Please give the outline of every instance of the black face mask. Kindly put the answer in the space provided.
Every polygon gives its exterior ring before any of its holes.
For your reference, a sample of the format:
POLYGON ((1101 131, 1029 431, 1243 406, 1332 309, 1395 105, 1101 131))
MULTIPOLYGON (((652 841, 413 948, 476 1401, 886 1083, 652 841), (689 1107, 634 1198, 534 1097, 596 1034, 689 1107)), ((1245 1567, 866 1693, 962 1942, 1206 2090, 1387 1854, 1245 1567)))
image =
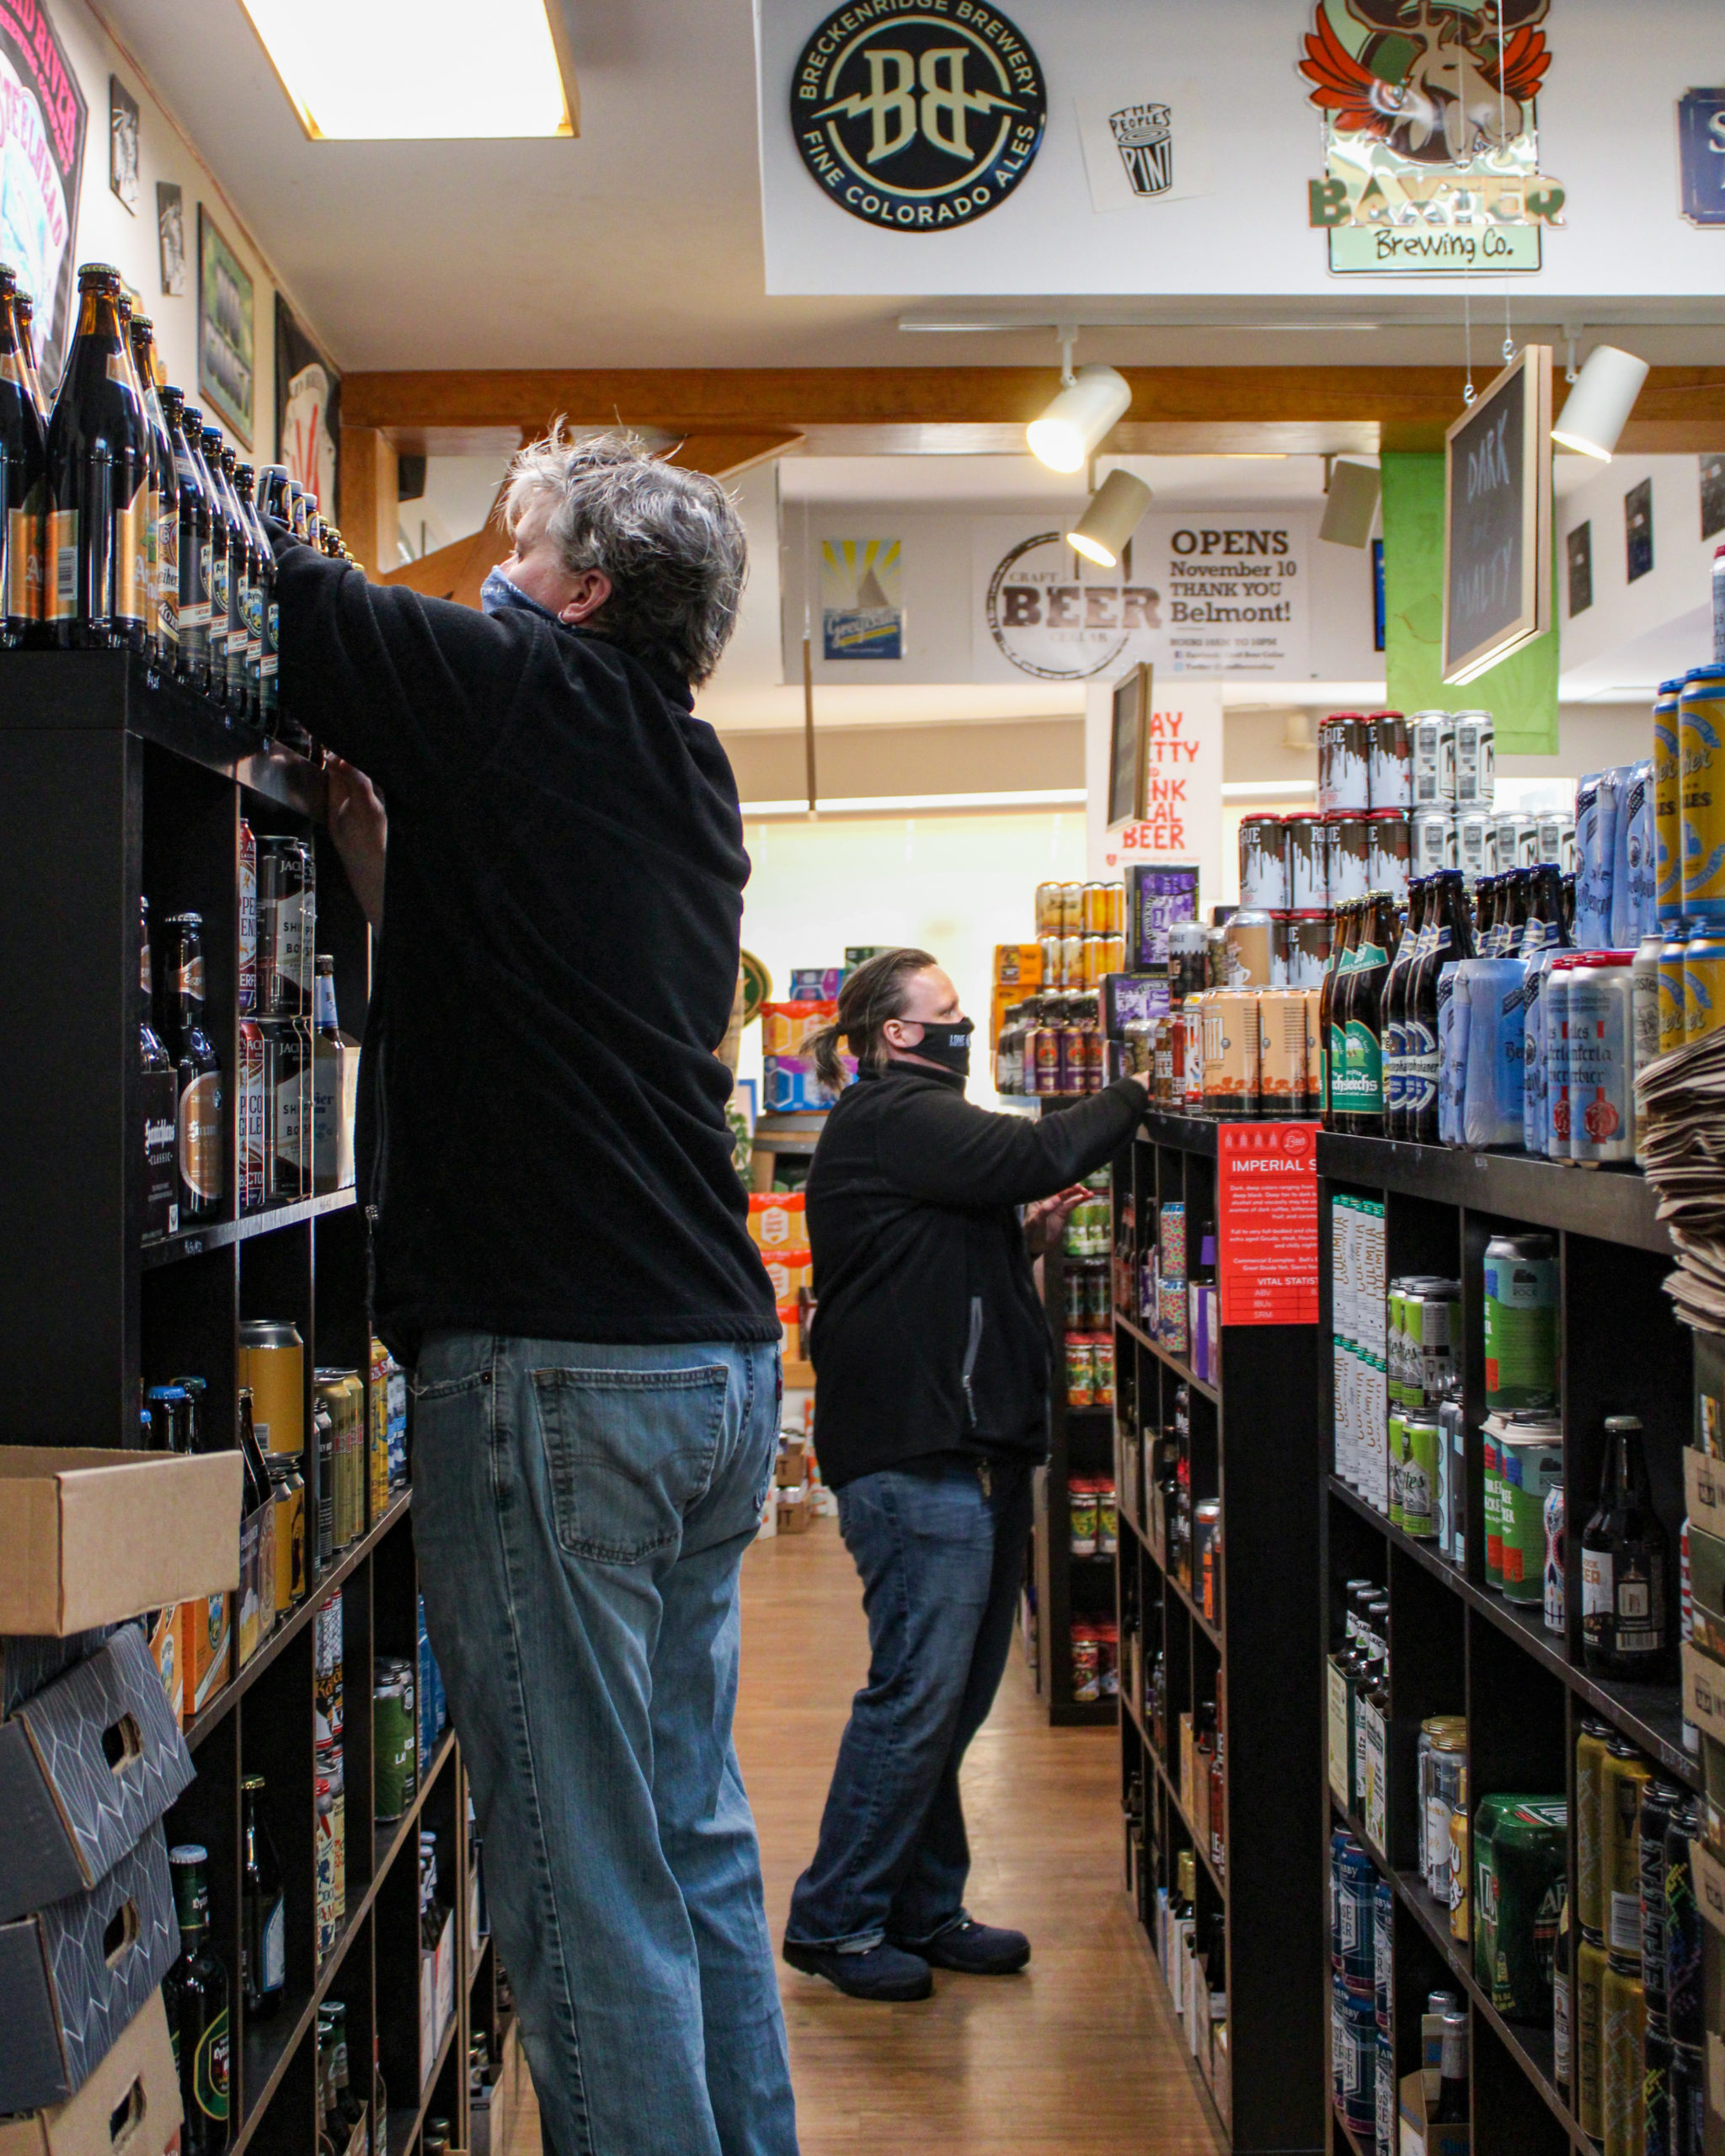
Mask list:
POLYGON ((975 1029, 973 1022, 964 1018, 955 1024, 923 1025, 922 1038, 910 1052, 924 1058, 960 1078, 969 1076, 970 1040, 975 1029))

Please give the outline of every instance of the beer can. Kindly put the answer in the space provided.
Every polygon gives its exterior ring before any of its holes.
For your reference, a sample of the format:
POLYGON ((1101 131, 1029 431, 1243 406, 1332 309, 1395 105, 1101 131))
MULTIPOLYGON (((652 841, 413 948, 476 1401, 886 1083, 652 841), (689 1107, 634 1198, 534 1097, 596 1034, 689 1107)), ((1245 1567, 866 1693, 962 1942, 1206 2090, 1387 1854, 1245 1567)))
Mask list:
POLYGON ((1370 889, 1370 829, 1366 811, 1334 814, 1329 820, 1328 860, 1329 906, 1332 909, 1348 900, 1364 899, 1370 889))
POLYGON ((1545 1544, 1543 1616, 1546 1628, 1562 1636, 1566 1629, 1565 1498, 1563 1485, 1560 1480, 1551 1484, 1546 1490, 1544 1509, 1544 1539, 1545 1544))
POLYGON ((1455 797, 1458 810, 1492 808, 1494 798, 1494 722, 1490 712, 1463 712, 1455 714, 1455 797))
POLYGON ((1259 1113, 1258 1075, 1258 1023, 1256 993, 1250 990, 1216 990, 1207 994, 1202 1005, 1204 1025, 1203 1105, 1206 1113, 1250 1117, 1259 1113))
POLYGON ((1304 990, 1270 988, 1258 997, 1259 1043, 1259 1096, 1262 1113, 1284 1119, 1295 1119, 1303 1114, 1308 1091, 1306 1058, 1306 1001, 1304 990))
POLYGON ((1413 804, 1413 775, 1407 722, 1402 713, 1385 711, 1372 714, 1368 722, 1368 803, 1372 809, 1409 809, 1413 804))
POLYGON ((255 1018, 243 1016, 238 1028, 236 1130, 238 1147, 238 1207, 242 1214, 259 1209, 265 1202, 267 1102, 264 1034, 255 1018))
POLYGON ((1679 739, 1681 681, 1669 680, 1661 685, 1653 707, 1653 744, 1656 912, 1661 925, 1677 921, 1683 915, 1680 749, 1679 739))
MULTIPOLYGON (((1041 957, 1041 987, 1044 992, 1057 990, 1060 985, 1060 974, 1062 962, 1062 937, 1058 929, 1046 933, 1039 933, 1038 939, 1041 957)), ((1058 893, 1059 886, 1044 886, 1044 889, 1051 888, 1058 893)))
POLYGON ((258 1007, 258 894, 256 841, 249 823, 243 817, 239 823, 238 910, 238 948, 237 1008, 242 1017, 254 1013, 258 1007))
POLYGON ((1623 771, 1615 846, 1607 945, 1613 948, 1632 947, 1656 917, 1653 782, 1652 763, 1645 760, 1623 771))
POLYGON ((1226 926, 1230 986, 1268 988, 1273 985, 1274 926, 1270 912, 1258 908, 1242 908, 1232 915, 1226 926))
POLYGON ((1536 822, 1531 816, 1515 811, 1500 810, 1494 813, 1495 855, 1498 873, 1517 867, 1534 866, 1538 857, 1536 822))
POLYGON ((1545 1508, 1550 1488, 1561 1486, 1562 1470, 1561 1425, 1551 1421, 1525 1425, 1519 1420, 1499 1440, 1498 1513, 1503 1592, 1507 1602, 1544 1604, 1546 1545, 1545 1508))
POLYGON ((1448 712, 1426 711, 1413 714, 1407 721, 1413 778, 1412 804, 1415 808, 1454 804, 1455 795, 1455 723, 1448 712))
POLYGON ((1683 963, 1685 1039, 1690 1045, 1725 1025, 1725 921, 1717 929, 1710 926, 1700 934, 1692 933, 1685 945, 1683 963))
POLYGON ((1583 1937, 1603 1940, 1605 1924, 1605 1773, 1611 1734, 1610 1726, 1597 1717, 1583 1716, 1576 1746, 1577 1822, 1577 1919, 1583 1937))
POLYGON ((1086 936, 1105 936, 1111 931, 1110 885, 1099 881, 1086 883, 1081 889, 1081 930, 1086 936))
POLYGON ((1644 1793, 1653 1770, 1626 1739, 1614 1734, 1609 1742, 1602 1778, 1604 1839, 1601 1860, 1605 1945, 1614 1956, 1625 1956, 1638 1971, 1642 1944, 1640 1897, 1640 1814, 1644 1793))
MULTIPOLYGON (((1568 990, 1565 1021, 1569 1123, 1568 1158, 1594 1162, 1632 1160, 1634 1151, 1633 1051, 1633 995, 1630 953, 1580 953, 1568 972, 1568 990)), ((1694 944, 1685 947, 1685 986, 1689 953, 1694 944)))
POLYGON ((1409 817, 1409 871, 1412 877, 1423 879, 1444 869, 1457 866, 1455 824, 1453 812, 1445 808, 1417 808, 1409 817))
POLYGON ((1290 907, 1287 827, 1282 816, 1271 814, 1253 814, 1242 817, 1239 835, 1240 889, 1242 907, 1281 911, 1290 907))
POLYGON ((1679 711, 1682 913, 1688 920, 1725 921, 1725 666, 1695 668, 1685 676, 1679 711))
POLYGON ((1638 1826, 1639 1889, 1642 1929, 1641 1966, 1649 2013, 1664 2020, 1668 2011, 1666 1934, 1665 1930, 1667 1833, 1673 1809, 1682 1801, 1683 1791, 1671 1782, 1654 1778, 1643 1789, 1638 1826))
MULTIPOLYGON (((1634 1066, 1637 1074, 1656 1059, 1659 1053, 1659 962, 1663 939, 1656 931, 1641 940, 1632 965, 1632 994, 1634 1036, 1634 1066)), ((1635 1096, 1636 1119, 1636 1157, 1641 1161, 1646 1139, 1646 1118, 1638 1093, 1635 1096)))
POLYGON ((1065 1341, 1067 1405, 1076 1409, 1094 1405, 1095 1386, 1095 1363, 1092 1339, 1086 1334, 1068 1333, 1065 1341))
POLYGON ((1065 1023, 1057 1029, 1055 1093, 1070 1097, 1085 1091, 1085 1070, 1087 1059, 1084 1028, 1076 1023, 1065 1023))
POLYGON ((1707 2145, 1707 2111, 1704 2057, 1701 2046, 1680 2043, 1671 2041, 1668 2082, 1669 2100, 1669 2148, 1671 2156, 1705 2156, 1707 2145))
POLYGON ((1438 1531, 1437 1508, 1441 1468, 1442 1434, 1437 1422, 1420 1414, 1403 1417, 1403 1461, 1401 1481, 1402 1524, 1405 1532, 1418 1540, 1436 1540, 1438 1531))
POLYGON ((1327 907, 1327 828, 1320 814, 1309 810, 1291 813, 1284 820, 1289 896, 1284 904, 1294 912, 1319 910, 1327 907))
POLYGON ((1603 2135, 1604 1986, 1609 1962, 1603 1945, 1584 1936, 1577 1951, 1574 2006, 1574 2048, 1577 2064, 1577 2116, 1583 2132, 1597 2143, 1603 2135))
POLYGON ((1306 1015, 1306 1091, 1301 1113, 1304 1118, 1316 1119, 1321 1113, 1322 1068, 1319 1052, 1319 1035, 1321 1002, 1321 987, 1314 985, 1302 990, 1306 1015))
POLYGON ((1083 926, 1083 883, 1076 881, 1068 881, 1060 885, 1061 912, 1060 927, 1063 937, 1081 936, 1083 926))
POLYGON ((1194 921, 1177 921, 1167 926, 1167 972, 1171 1006, 1177 1006, 1207 987, 1209 933, 1206 925, 1194 921))
POLYGON ((1210 987, 1220 989, 1231 985, 1227 931, 1225 926, 1213 925, 1207 929, 1207 983, 1210 987))
POLYGON ((1481 878, 1496 873, 1496 819, 1488 811, 1468 810, 1455 816, 1456 866, 1461 870, 1470 888, 1481 878))
POLYGON ((1669 2073, 1672 2050, 1667 2030, 1656 2016, 1650 1994, 1643 2044, 1644 2156, 1670 2156, 1669 2073))
POLYGON ((1700 1826, 1695 1802, 1687 1800, 1674 1806, 1667 1825, 1664 1927, 1666 1955, 1667 2019, 1674 2047, 1700 2047, 1705 2037, 1704 1918, 1694 1876, 1692 1844, 1700 1826))
POLYGON ((1111 973, 1121 973, 1125 969, 1124 936, 1115 929, 1099 938, 1102 947, 1099 958, 1101 977, 1111 973))
POLYGON ((1294 986, 1293 970, 1295 959, 1294 940, 1294 915, 1286 910, 1272 915, 1272 949, 1271 985, 1278 990, 1294 986))
POLYGON ((1063 886, 1057 881, 1045 881, 1037 885, 1034 896, 1036 934, 1039 941, 1051 936, 1058 936, 1064 931, 1063 886))
POLYGON ((1644 2156, 1645 2134, 1642 2052, 1647 2022, 1645 1996, 1637 1963, 1614 1952, 1608 1958, 1601 1988, 1601 2134, 1605 2156, 1644 2156))
POLYGON ((1460 1400, 1447 1397, 1439 1404, 1438 1416, 1440 1439, 1438 1538, 1442 1554, 1459 1564, 1465 1563, 1466 1528, 1465 1420, 1460 1400))
POLYGON ((1553 1414, 1557 1409, 1557 1315, 1558 1267, 1555 1238, 1546 1234, 1495 1235, 1483 1253, 1485 1390, 1488 1414, 1498 1415, 1529 1410, 1553 1414))
POLYGON ((1575 868, 1577 857, 1574 817, 1570 812, 1550 811, 1541 813, 1534 818, 1534 863, 1552 863, 1568 873, 1575 868))
POLYGON ((1097 988, 1108 968, 1108 939, 1105 935, 1086 932, 1080 939, 1080 985, 1087 991, 1097 988))
MULTIPOLYGON (((1060 945, 1058 988, 1069 992, 1083 987, 1083 937, 1081 931, 1070 928, 1062 932, 1060 945)), ((1067 890, 1078 889, 1078 886, 1068 886, 1067 890)))
POLYGON ((1370 807, 1370 727, 1363 713, 1341 713, 1327 718, 1320 732, 1320 808, 1327 813, 1341 810, 1365 811, 1370 807))
POLYGON ((1685 967, 1688 926, 1680 921, 1669 925, 1667 936, 1661 947, 1658 970, 1658 1053, 1664 1056, 1684 1044, 1686 1036, 1686 989, 1685 967))
POLYGON ((1410 859, 1410 829, 1407 811, 1399 808, 1374 809, 1368 814, 1368 889, 1389 891, 1398 903, 1405 901, 1408 893, 1410 859))
POLYGON ((1332 944, 1332 922, 1327 911, 1297 911, 1287 916, 1286 946, 1288 974, 1286 985, 1291 988, 1321 990, 1332 944))
POLYGON ((1199 1113, 1204 1105, 1204 1048, 1206 1034, 1205 1011, 1210 999, 1217 991, 1205 988, 1188 997, 1182 1006, 1183 1044, 1180 1052, 1183 1070, 1183 1104, 1187 1113, 1199 1113))

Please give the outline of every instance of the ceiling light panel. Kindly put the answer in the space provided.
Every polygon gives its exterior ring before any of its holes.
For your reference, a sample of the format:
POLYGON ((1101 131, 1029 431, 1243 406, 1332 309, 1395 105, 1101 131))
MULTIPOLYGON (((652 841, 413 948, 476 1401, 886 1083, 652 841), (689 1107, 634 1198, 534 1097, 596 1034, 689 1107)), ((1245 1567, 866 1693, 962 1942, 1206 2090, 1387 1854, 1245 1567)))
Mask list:
POLYGON ((240 0, 302 125, 312 140, 405 140, 554 136, 574 134, 579 114, 572 76, 566 84, 544 0, 488 0, 480 29, 468 0, 240 0))

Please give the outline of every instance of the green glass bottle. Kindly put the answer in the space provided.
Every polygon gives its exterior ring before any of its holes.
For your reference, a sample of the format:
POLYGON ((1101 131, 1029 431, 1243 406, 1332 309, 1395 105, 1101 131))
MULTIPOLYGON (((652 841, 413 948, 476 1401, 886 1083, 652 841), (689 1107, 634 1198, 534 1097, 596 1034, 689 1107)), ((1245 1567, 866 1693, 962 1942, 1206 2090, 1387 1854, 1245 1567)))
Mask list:
POLYGON ((211 1944, 206 1849, 200 1844, 178 1844, 168 1852, 183 1949, 163 1983, 171 2006, 184 2118, 181 2141, 182 2156, 224 2156, 231 2140, 229 1977, 226 1967, 211 1944))

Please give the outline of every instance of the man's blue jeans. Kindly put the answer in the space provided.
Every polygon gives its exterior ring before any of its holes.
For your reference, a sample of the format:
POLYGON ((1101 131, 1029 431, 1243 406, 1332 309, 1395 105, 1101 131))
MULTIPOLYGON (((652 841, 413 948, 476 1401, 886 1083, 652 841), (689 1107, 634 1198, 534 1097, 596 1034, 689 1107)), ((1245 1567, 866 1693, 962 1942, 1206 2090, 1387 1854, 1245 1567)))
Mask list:
POLYGON ((776 1345, 619 1347, 445 1332, 427 1338, 416 1374, 413 1517, 429 1630, 473 1785, 495 1936, 517 1999, 547 2147, 563 2156, 796 2156, 794 2111, 756 1835, 731 1738, 740 1650, 739 1566, 756 1530, 775 1458, 779 1387, 776 1345))
POLYGON ((824 1813, 817 1853, 793 1892, 786 1935, 792 1942, 862 1952, 887 1939, 914 1949, 964 1918, 964 1895, 970 1860, 959 1790, 959 1770, 969 1743, 988 1715, 1004 1669, 1014 1627, 1031 1515, 1031 1464, 996 1461, 985 1468, 951 1460, 857 1477, 837 1492, 841 1529, 862 1579, 872 1653, 868 1684, 855 1697, 824 1813))

